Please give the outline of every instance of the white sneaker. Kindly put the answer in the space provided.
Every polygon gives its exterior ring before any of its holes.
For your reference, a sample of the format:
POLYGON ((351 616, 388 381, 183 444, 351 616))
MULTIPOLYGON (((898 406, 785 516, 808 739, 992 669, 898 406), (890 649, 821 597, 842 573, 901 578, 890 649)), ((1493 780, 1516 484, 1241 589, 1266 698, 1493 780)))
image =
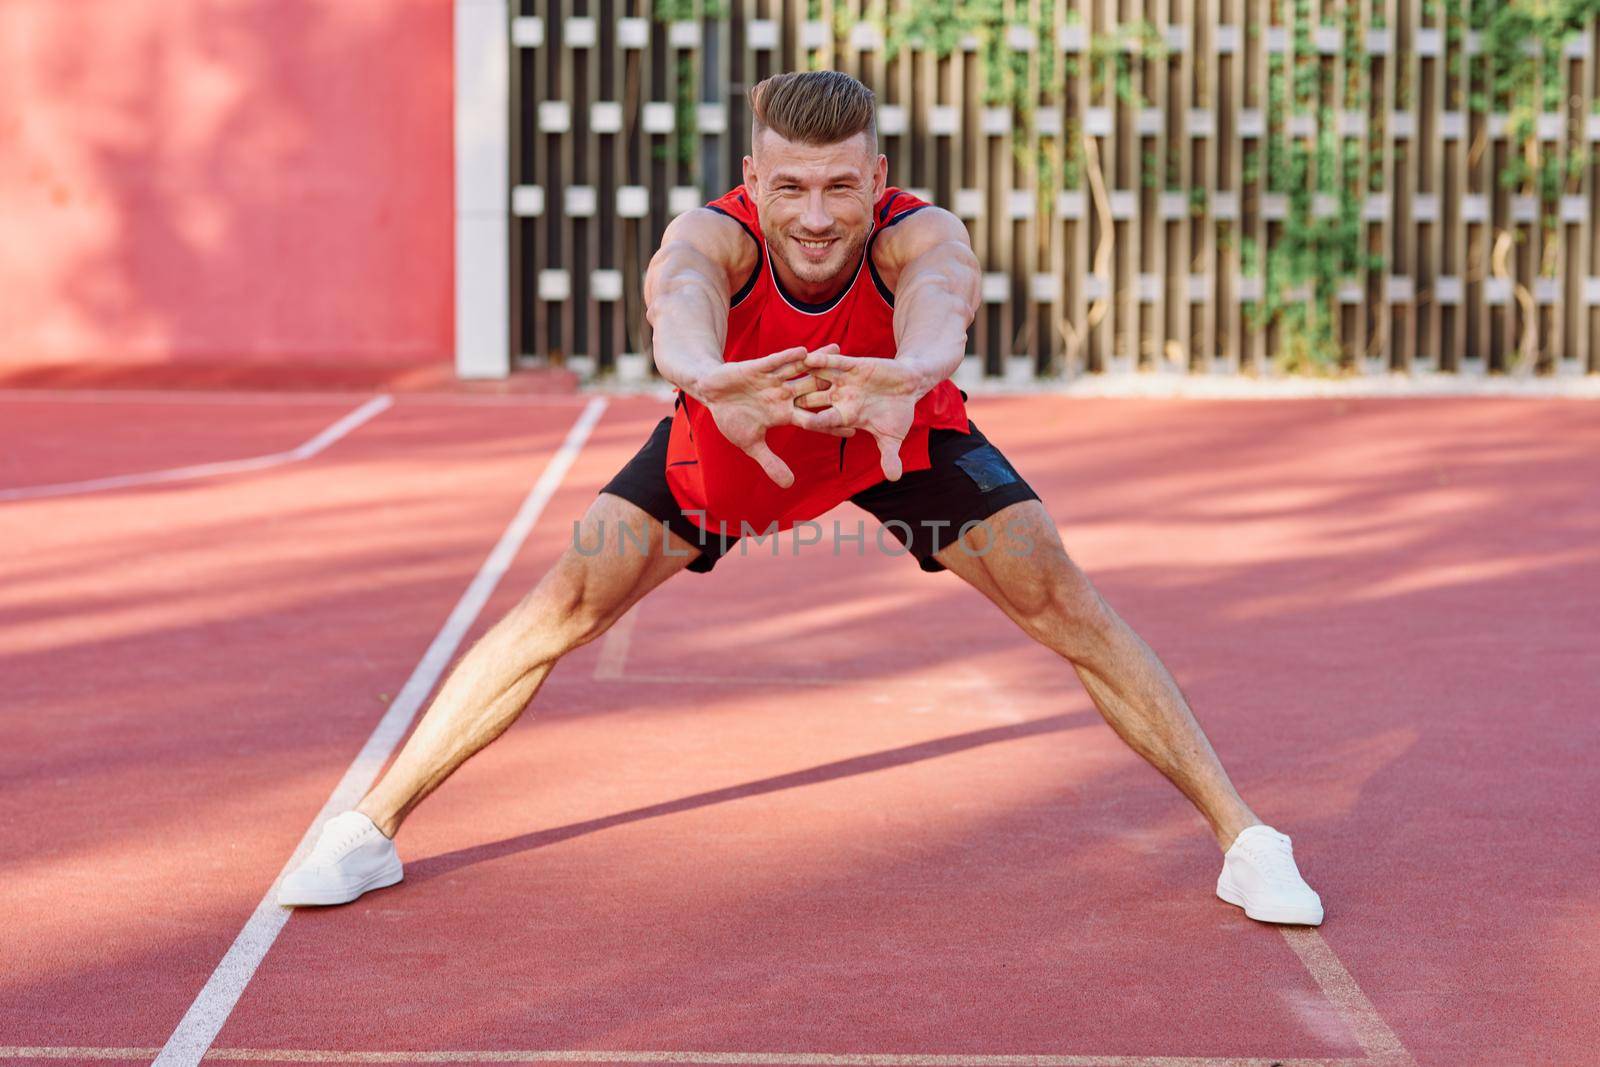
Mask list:
POLYGON ((1250 918, 1264 922, 1319 926, 1325 916, 1320 898, 1301 877, 1293 857, 1291 838, 1268 826, 1257 824, 1243 830, 1227 851, 1217 885, 1217 896, 1226 902, 1242 907, 1250 918))
POLYGON ((314 847, 301 865, 284 879, 279 888, 278 903, 283 906, 342 904, 353 900, 369 890, 392 885, 402 880, 402 867, 392 840, 385 836, 367 815, 357 811, 348 811, 326 820, 314 847))

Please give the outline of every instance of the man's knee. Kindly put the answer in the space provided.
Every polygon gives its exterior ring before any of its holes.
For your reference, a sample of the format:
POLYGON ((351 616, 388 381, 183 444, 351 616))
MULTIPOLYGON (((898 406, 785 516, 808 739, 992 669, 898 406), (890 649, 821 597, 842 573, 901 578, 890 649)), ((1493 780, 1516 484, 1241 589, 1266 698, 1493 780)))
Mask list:
POLYGON ((520 646, 539 659, 554 659, 599 637, 612 622, 618 606, 616 592, 598 571, 601 565, 600 559, 586 559, 569 547, 513 611, 514 627, 520 646))
POLYGON ((1105 635, 1114 623, 1110 608, 1081 569, 1063 553, 1060 558, 1041 561, 1030 581, 1026 581, 1014 601, 1019 623, 1030 636, 1060 654, 1075 661, 1092 657, 1103 645, 1105 635))

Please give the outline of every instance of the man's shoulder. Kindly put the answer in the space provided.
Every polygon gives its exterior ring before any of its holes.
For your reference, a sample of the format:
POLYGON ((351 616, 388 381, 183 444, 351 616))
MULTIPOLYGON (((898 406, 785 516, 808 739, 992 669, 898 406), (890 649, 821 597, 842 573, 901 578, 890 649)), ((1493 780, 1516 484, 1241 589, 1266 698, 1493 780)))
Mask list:
POLYGON ((715 210, 712 204, 679 213, 668 225, 668 234, 664 234, 663 245, 669 240, 686 241, 726 270, 730 296, 735 304, 747 293, 760 263, 760 240, 751 226, 727 212, 715 210))
POLYGON ((741 185, 733 188, 721 196, 706 203, 705 208, 737 222, 759 240, 757 236, 759 230, 758 213, 745 188, 741 185))
POLYGON ((886 290, 885 297, 892 304, 892 293, 897 287, 900 270, 921 249, 949 238, 958 229, 964 233, 965 225, 951 213, 921 197, 898 189, 891 189, 879 202, 870 248, 870 260, 881 287, 886 290))
POLYGON ((727 263, 730 273, 730 282, 736 297, 747 295, 754 278, 752 272, 759 267, 762 245, 758 215, 743 186, 739 184, 720 197, 707 203, 702 210, 723 220, 728 232, 733 232, 730 224, 736 224, 745 236, 732 243, 733 258, 727 263))
POLYGON ((932 206, 932 201, 920 195, 927 190, 911 190, 890 186, 878 200, 874 209, 874 223, 880 229, 910 213, 925 207, 932 206))

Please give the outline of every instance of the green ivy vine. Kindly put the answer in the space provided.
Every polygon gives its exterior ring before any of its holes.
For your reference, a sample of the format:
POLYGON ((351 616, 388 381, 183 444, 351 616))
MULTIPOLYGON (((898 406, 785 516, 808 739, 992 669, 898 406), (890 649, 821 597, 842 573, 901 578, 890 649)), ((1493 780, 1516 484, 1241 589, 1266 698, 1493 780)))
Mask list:
MULTIPOLYGON (((1474 111, 1506 113, 1510 150, 1499 178, 1503 187, 1539 198, 1541 223, 1545 233, 1546 262, 1540 272, 1555 273, 1559 217, 1554 207, 1564 191, 1574 191, 1592 157, 1586 147, 1573 146, 1565 153, 1550 149, 1538 136, 1539 114, 1563 114, 1561 57, 1567 44, 1583 32, 1586 22, 1600 12, 1600 0, 1509 0, 1495 5, 1472 5, 1469 25, 1481 35, 1482 50, 1469 104, 1474 111)), ((1458 1, 1450 7, 1460 19, 1458 1)))
POLYGON ((1134 108, 1148 107, 1148 102, 1136 87, 1134 77, 1134 62, 1166 59, 1170 51, 1156 26, 1146 19, 1119 24, 1113 32, 1095 34, 1090 41, 1091 81, 1090 91, 1092 99, 1103 99, 1109 86, 1118 98, 1134 108))
MULTIPOLYGON (((1062 58, 1056 31, 1056 0, 1040 0, 1036 14, 1006 18, 1004 0, 927 0, 897 5, 893 15, 886 14, 884 0, 875 0, 861 19, 879 27, 890 55, 907 48, 930 52, 945 59, 969 38, 975 40, 984 74, 983 105, 1010 108, 1020 131, 1034 126, 1038 107, 1060 108, 1065 85, 1081 73, 1077 57, 1062 58), (1013 26, 1030 30, 1035 45, 1032 52, 1012 48, 1006 37, 1013 26), (1030 90, 1029 63, 1037 55, 1039 94, 1030 90)), ((1093 96, 1100 97, 1109 85, 1119 97, 1135 107, 1144 103, 1134 84, 1134 61, 1161 59, 1169 53, 1156 27, 1147 20, 1120 25, 1114 32, 1094 35, 1089 46, 1093 96)), ((1031 158, 1026 137, 1012 138, 1013 158, 1020 172, 1033 175, 1040 216, 1052 212, 1054 189, 1082 189, 1081 120, 1068 115, 1061 134, 1039 134, 1031 158)), ((851 16, 836 11, 834 30, 839 37, 848 32, 851 16)), ((1065 16, 1068 25, 1080 25, 1079 13, 1069 10, 1065 16)), ((819 0, 809 0, 815 19, 819 0)))
MULTIPOLYGON (((1347 5, 1341 24, 1346 75, 1344 84, 1336 84, 1315 45, 1310 0, 1293 0, 1291 52, 1269 54, 1264 146, 1245 155, 1243 179, 1245 186, 1285 198, 1287 212, 1266 252, 1261 300, 1249 304, 1249 320, 1255 329, 1278 328, 1274 364, 1286 373, 1330 373, 1339 367, 1344 355, 1339 337, 1340 286, 1360 280, 1362 269, 1382 271, 1382 256, 1367 253, 1362 215, 1367 182, 1362 179, 1360 140, 1338 131, 1336 102, 1344 109, 1365 112, 1366 100, 1360 73, 1367 67, 1359 5, 1347 5), (1313 134, 1293 136, 1288 131, 1290 118, 1313 117, 1313 134), (1319 196, 1333 200, 1332 214, 1317 212, 1319 196)), ((1259 248, 1247 237, 1240 244, 1246 274, 1254 277, 1259 248)))
MULTIPOLYGON (((675 96, 673 102, 675 119, 674 128, 667 145, 656 145, 652 153, 657 160, 674 159, 685 170, 691 183, 699 181, 696 171, 696 148, 698 139, 697 90, 695 64, 689 53, 680 53, 676 62, 675 96)), ((652 7, 653 21, 668 26, 675 22, 721 19, 726 13, 722 0, 657 0, 652 7)))

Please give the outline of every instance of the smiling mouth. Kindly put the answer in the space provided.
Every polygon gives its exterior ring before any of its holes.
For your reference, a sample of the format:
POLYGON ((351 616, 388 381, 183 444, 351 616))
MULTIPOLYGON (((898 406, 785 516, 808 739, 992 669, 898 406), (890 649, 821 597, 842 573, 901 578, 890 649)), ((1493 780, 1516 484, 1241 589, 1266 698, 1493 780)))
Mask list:
POLYGON ((802 248, 806 248, 815 251, 820 251, 830 247, 838 239, 828 239, 824 241, 816 242, 798 238, 793 238, 802 248))

